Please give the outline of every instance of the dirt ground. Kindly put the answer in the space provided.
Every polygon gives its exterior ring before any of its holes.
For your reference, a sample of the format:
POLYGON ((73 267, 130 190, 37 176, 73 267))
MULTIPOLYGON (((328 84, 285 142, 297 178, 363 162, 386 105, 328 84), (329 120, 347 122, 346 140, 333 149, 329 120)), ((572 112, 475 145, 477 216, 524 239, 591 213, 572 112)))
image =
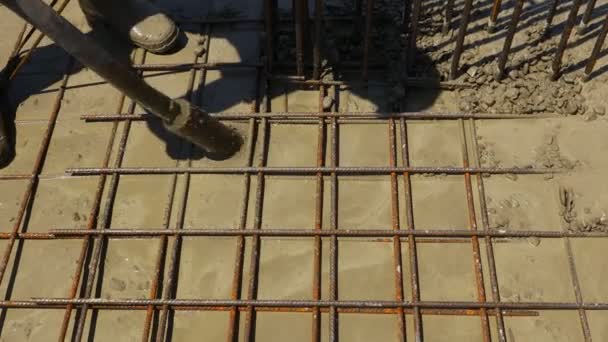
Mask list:
MULTIPOLYGON (((608 51, 605 46, 592 80, 583 83, 580 76, 608 7, 608 0, 598 0, 589 33, 573 36, 564 58, 564 76, 555 83, 547 79, 551 55, 571 2, 560 3, 553 36, 546 41, 538 42, 547 2, 527 2, 506 80, 494 82, 491 55, 501 49, 513 2, 505 2, 497 33, 490 35, 483 29, 491 2, 476 2, 462 63, 463 71, 456 81, 473 86, 464 90, 408 89, 402 94, 391 86, 343 86, 330 100, 338 112, 387 112, 399 101, 404 111, 531 114, 526 119, 406 121, 411 166, 463 167, 463 138, 473 167, 553 168, 557 172, 547 175, 484 175, 489 229, 588 232, 608 232, 608 157, 608 123, 605 98, 608 94, 608 51)), ((131 101, 120 104, 120 93, 88 69, 77 66, 67 69, 69 57, 47 39, 8 88, 8 105, 15 109, 16 157, 0 175, 31 174, 55 100, 60 99, 60 109, 43 167, 19 231, 27 232, 87 228, 100 176, 67 176, 66 168, 101 167, 114 123, 83 121, 80 115, 125 113, 131 101), (67 83, 63 95, 60 83, 67 72, 67 83)), ((608 303, 608 260, 605 255, 608 238, 534 238, 493 240, 501 302, 576 302, 573 276, 579 281, 583 303, 608 303), (569 264, 568 252, 572 252, 576 275, 569 264)), ((83 240, 16 240, 0 290, 6 300, 68 297, 83 240)), ((234 237, 187 237, 181 244, 175 299, 230 299, 238 240, 234 237)), ((395 271, 392 240, 338 239, 338 300, 395 300, 395 271)), ((313 299, 314 242, 312 238, 261 238, 257 299, 313 299)), ((421 301, 478 301, 471 239, 451 242, 418 242, 417 247, 421 301)), ((178 227, 179 195, 171 202, 172 175, 122 175, 110 215, 109 228, 156 229, 178 227)), ((150 296, 161 239, 111 239, 103 254, 96 298, 143 299, 150 296)), ((412 175, 414 225, 415 229, 470 229, 464 175, 412 175)), ((240 223, 243 175, 191 175, 182 228, 237 228, 240 223)), ((392 229, 390 176, 341 176, 338 180, 338 229, 392 229)), ((315 177, 265 176, 260 229, 313 229, 315 224, 315 177)), ((133 121, 128 134, 122 167, 247 166, 248 156, 244 150, 229 160, 218 162, 194 155, 184 159, 179 143, 155 122, 133 121)), ((256 94, 255 71, 209 71, 203 79, 198 72, 193 93, 201 98, 203 108, 211 112, 251 112, 256 94)), ((540 310, 528 315, 505 315, 506 334, 509 341, 584 341, 581 321, 577 310, 540 310)), ((389 166, 389 130, 385 119, 368 123, 340 124, 338 166, 389 166)), ((316 166, 318 125, 269 123, 265 166, 316 166)), ((447 79, 449 60, 458 21, 457 14, 447 37, 439 33, 441 3, 424 4, 415 74, 447 79)), ((212 25, 208 62, 258 62, 263 48, 261 24, 212 25)), ((47 341, 57 339, 65 309, 4 309, 0 318, 0 341, 47 341)), ((230 315, 227 311, 181 311, 175 311, 169 328, 172 341, 226 340, 230 315)), ((84 335, 95 341, 132 341, 141 339, 146 311, 100 310, 96 316, 88 315, 84 335)), ((395 314, 340 313, 338 333, 341 341, 397 341, 398 320, 395 314)), ((258 312, 254 334, 257 341, 311 341, 312 313, 258 312)), ((181 22, 234 11, 246 18, 260 17, 262 2, 161 0, 159 5, 181 22)), ((480 317, 423 314, 424 341, 483 341, 480 317)), ((319 92, 276 85, 268 101, 272 111, 319 111, 319 92)), ((0 184, 0 233, 12 231, 28 181, 1 179, 0 184)), ((204 25, 181 23, 185 43, 181 50, 166 56, 145 55, 145 63, 192 63, 204 25)), ((145 80, 173 98, 185 95, 190 72, 144 73, 145 80)), ((0 61, 6 61, 22 22, 0 6, 0 61)), ((608 341, 608 311, 590 310, 585 312, 593 341, 608 341)), ((322 238, 321 299, 329 299, 329 238, 322 238)), ((401 242, 403 299, 412 300, 408 243, 401 242)), ((485 239, 480 239, 484 287, 488 300, 493 301, 485 239)), ((91 31, 73 0, 63 14, 86 33, 91 31)), ((250 179, 246 229, 254 227, 256 176, 250 179)), ((325 177, 322 229, 330 229, 330 178, 325 177)), ((472 185, 478 228, 483 229, 477 178, 472 185)), ((105 38, 116 53, 128 59, 128 44, 105 38)), ((413 315, 405 315, 407 341, 415 340, 413 315)), ((321 314, 321 340, 329 341, 328 313, 321 314)), ((400 227, 408 229, 405 200, 398 203, 400 227)), ((244 268, 240 298, 247 298, 249 267, 244 268)), ((252 239, 245 238, 244 266, 250 263, 252 239)), ((489 315, 492 340, 498 340, 495 315, 489 315)), ((119 149, 116 138, 109 165, 113 165, 119 149)), ((109 177, 100 203, 103 212, 109 186, 109 177)), ((234 125, 246 134, 249 125, 245 120, 234 125)), ((405 189, 401 174, 396 187, 401 197, 405 189)), ((177 190, 185 186, 185 176, 177 178, 177 190)), ((384 73, 372 73, 372 80, 384 80, 384 73)), ((373 35, 382 42, 383 29, 378 28, 373 35)), ((262 152, 258 142, 254 157, 255 164, 262 152)), ((0 250, 3 254, 8 242, 0 239, 0 250)), ((397 165, 403 165, 403 158, 398 152, 397 165)), ((123 121, 118 126, 119 135, 126 126, 123 121)), ((456 0, 458 14, 463 2, 456 0)), ((171 237, 168 251, 176 241, 171 237)))

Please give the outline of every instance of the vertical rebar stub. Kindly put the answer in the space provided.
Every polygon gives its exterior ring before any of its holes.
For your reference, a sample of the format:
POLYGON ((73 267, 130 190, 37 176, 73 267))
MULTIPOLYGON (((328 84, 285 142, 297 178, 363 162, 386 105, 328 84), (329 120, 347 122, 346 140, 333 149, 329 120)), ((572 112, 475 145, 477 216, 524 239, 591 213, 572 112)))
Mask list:
POLYGON ((239 151, 243 143, 241 135, 233 128, 220 123, 217 119, 211 117, 200 109, 187 101, 182 99, 177 99, 173 101, 179 108, 178 113, 171 122, 165 121, 165 126, 172 132, 184 138, 208 152, 208 158, 221 160, 229 158, 239 151))

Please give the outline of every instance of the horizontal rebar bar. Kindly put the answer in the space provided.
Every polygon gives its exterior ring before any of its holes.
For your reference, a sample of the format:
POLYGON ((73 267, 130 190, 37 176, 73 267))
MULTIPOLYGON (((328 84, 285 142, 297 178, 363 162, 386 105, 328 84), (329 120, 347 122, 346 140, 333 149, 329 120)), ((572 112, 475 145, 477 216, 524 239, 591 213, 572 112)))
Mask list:
POLYGON ((535 168, 486 168, 470 167, 466 168, 462 167, 180 167, 134 167, 132 168, 69 168, 65 170, 67 174, 78 176, 106 174, 129 174, 133 175, 154 174, 193 173, 194 174, 230 174, 263 173, 267 175, 314 175, 317 173, 329 174, 334 173, 342 175, 389 175, 394 172, 400 173, 407 172, 413 174, 439 174, 443 175, 486 174, 492 175, 507 174, 549 174, 562 173, 567 170, 559 169, 535 168))
MULTIPOLYGON (((166 229, 160 228, 136 229, 114 228, 107 230, 67 229, 53 229, 46 233, 22 233, 26 234, 39 234, 46 237, 87 236, 124 237, 140 237, 171 236, 257 236, 280 237, 303 237, 326 236, 349 237, 392 237, 396 236, 405 237, 409 236, 424 237, 464 238, 475 237, 510 238, 525 238, 529 237, 548 238, 563 238, 567 237, 594 238, 608 237, 608 232, 598 232, 590 233, 586 232, 544 231, 525 230, 519 231, 496 230, 480 231, 452 229, 402 229, 398 230, 378 229, 339 229, 335 230, 297 229, 284 228, 280 229, 262 229, 258 230, 248 229, 173 229, 166 229)), ((0 238, 4 237, 8 233, 1 233, 0 238)))
POLYGON ((317 301, 311 300, 251 300, 203 299, 118 299, 96 298, 79 298, 75 299, 61 298, 33 298, 29 300, 12 301, 8 300, 0 301, 0 307, 7 308, 25 308, 40 305, 71 305, 78 306, 87 305, 124 306, 136 305, 177 307, 182 306, 215 306, 236 307, 249 306, 309 308, 320 307, 381 309, 386 308, 411 308, 415 307, 433 309, 497 309, 552 310, 608 310, 608 303, 594 302, 577 303, 567 302, 478 302, 456 301, 429 301, 413 302, 407 301, 401 302, 385 300, 321 300, 317 301))
MULTIPOLYGON (((420 309, 424 315, 450 316, 479 316, 479 310, 475 309, 428 309, 420 309)), ((398 312, 396 308, 347 308, 337 308, 338 313, 353 314, 395 314, 398 312)), ((177 306, 170 308, 175 311, 229 311, 235 309, 239 311, 246 311, 247 307, 223 306, 199 306, 177 306)), ((311 312, 316 308, 308 307, 298 307, 286 306, 288 307, 274 306, 269 307, 261 306, 256 306, 252 308, 259 312, 280 312, 303 313, 311 312)), ((88 307, 93 310, 107 310, 134 311, 147 310, 149 306, 145 305, 115 305, 93 304, 88 307)), ((30 309, 53 310, 65 308, 67 305, 57 304, 38 304, 34 303, 25 305, 21 302, 19 305, 14 307, 6 306, 5 307, 21 309, 30 309)), ((534 310, 506 309, 502 311, 505 316, 518 317, 535 317, 539 316, 539 312, 534 310)), ((328 307, 316 307, 320 312, 325 313, 329 312, 328 307)), ((412 314, 412 309, 406 308, 402 308, 405 314, 412 314)), ((496 315, 496 311, 489 309, 487 315, 496 315)))
POLYGON ((133 64, 132 68, 139 71, 175 71, 182 70, 199 69, 203 68, 211 70, 218 69, 223 69, 234 68, 238 69, 243 68, 249 69, 250 68, 261 68, 265 65, 261 63, 245 63, 241 62, 231 63, 222 63, 218 62, 216 63, 186 63, 164 64, 133 64))
MULTIPOLYGON (((334 113, 296 112, 250 113, 235 112, 231 113, 209 113, 210 116, 219 120, 244 120, 255 118, 289 119, 293 118, 310 119, 314 120, 320 118, 341 118, 355 120, 373 119, 378 120, 384 120, 402 118, 412 120, 449 120, 466 119, 489 120, 512 119, 538 119, 557 118, 562 116, 555 114, 536 115, 516 114, 479 114, 432 112, 414 112, 392 113, 387 112, 375 113, 366 112, 334 113)), ((145 120, 155 118, 155 116, 147 114, 129 114, 125 113, 111 114, 102 114, 90 114, 82 115, 81 119, 92 122, 99 121, 130 120, 145 120)))

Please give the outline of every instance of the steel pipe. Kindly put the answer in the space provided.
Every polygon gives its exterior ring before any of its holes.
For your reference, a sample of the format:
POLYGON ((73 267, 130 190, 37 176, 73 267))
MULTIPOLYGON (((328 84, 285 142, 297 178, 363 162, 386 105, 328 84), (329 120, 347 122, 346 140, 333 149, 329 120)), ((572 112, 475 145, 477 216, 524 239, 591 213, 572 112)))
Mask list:
POLYGON ((190 104, 185 100, 173 100, 149 85, 136 75, 130 67, 120 62, 91 38, 85 35, 58 14, 49 6, 39 0, 0 0, 1 3, 31 24, 37 28, 70 54, 102 77, 119 90, 155 115, 161 117, 169 130, 197 145, 208 151, 213 158, 222 159, 228 158, 238 151, 242 143, 242 137, 233 129, 224 125, 197 107, 190 104))

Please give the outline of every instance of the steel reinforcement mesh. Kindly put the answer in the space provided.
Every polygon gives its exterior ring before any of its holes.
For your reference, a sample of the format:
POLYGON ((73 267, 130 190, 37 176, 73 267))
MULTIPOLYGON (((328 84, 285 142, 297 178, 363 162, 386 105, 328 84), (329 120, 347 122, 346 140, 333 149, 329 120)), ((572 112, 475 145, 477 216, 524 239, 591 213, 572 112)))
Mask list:
MULTIPOLYGON (((127 167, 123 163, 134 122, 155 122, 155 117, 139 113, 139 107, 122 95, 118 100, 116 113, 81 113, 87 122, 112 122, 112 127, 100 167, 66 169, 67 177, 96 181, 84 229, 52 226, 38 232, 28 228, 41 180, 51 179, 42 173, 70 76, 67 72, 61 80, 31 173, 0 175, 1 183, 25 182, 12 224, 0 234, 4 242, 0 271, 5 297, 1 302, 4 329, 11 313, 21 311, 62 311, 61 317, 52 321, 60 341, 93 338, 103 329, 94 323, 107 312, 136 311, 145 313, 140 325, 130 327, 141 340, 172 340, 180 323, 180 312, 224 312, 226 321, 221 340, 260 340, 260 314, 305 314, 311 340, 349 340, 341 322, 354 315, 395 317, 395 329, 381 338, 424 340, 425 317, 443 315, 477 318, 482 340, 509 341, 504 317, 537 316, 539 312, 559 310, 577 312, 584 340, 591 341, 588 311, 608 310, 608 303, 584 301, 571 245, 571 238, 608 236, 604 233, 577 233, 561 230, 502 230, 490 228, 484 181, 495 175, 516 175, 523 177, 561 172, 554 169, 481 166, 476 129, 478 120, 512 119, 524 116, 414 113, 345 113, 340 110, 341 86, 319 82, 306 89, 318 93, 318 112, 273 112, 269 95, 275 84, 263 65, 209 63, 214 24, 203 24, 196 43, 200 46, 192 60, 182 64, 145 65, 146 54, 139 50, 132 61, 138 70, 189 70, 187 97, 204 106, 204 86, 208 70, 237 67, 251 69, 255 75, 256 93, 250 113, 219 113, 214 115, 226 122, 241 127, 247 142, 237 160, 194 165, 192 155, 198 152, 189 144, 180 142, 174 167, 127 167), (498 272, 496 265, 495 246, 530 237, 564 241, 574 300, 534 302, 501 300, 498 272), (470 245, 474 301, 423 300, 420 264, 426 262, 419 252, 420 244, 470 245), (22 260, 24 242, 38 240, 42 251, 54 241, 78 241, 79 246, 70 265, 68 293, 64 296, 19 297, 19 272, 25 262, 45 263, 44 252, 35 260, 22 260), (457 177, 461 182, 467 225, 432 228, 417 225, 412 178, 422 175, 457 177), (116 297, 101 294, 105 284, 115 282, 118 288, 126 286, 113 278, 104 278, 110 244, 135 239, 153 247, 148 255, 153 266, 145 296, 116 297), (225 266, 233 275, 221 288, 230 290, 228 296, 200 295, 180 296, 180 283, 197 277, 197 269, 209 260, 188 258, 193 265, 184 266, 184 245, 204 241, 210 250, 218 237, 233 237, 233 261, 225 266), (121 182, 128 177, 159 177, 170 184, 161 202, 165 204, 160 227, 131 223, 129 218, 143 213, 127 212, 121 224, 113 222, 114 207, 121 182), (458 134, 450 139, 459 145, 461 164, 457 166, 411 166, 409 127, 414 121, 455 122, 458 134), (231 200, 222 202, 236 213, 236 224, 228 226, 206 225, 204 216, 197 227, 185 222, 189 212, 197 212, 198 201, 192 199, 193 178, 202 175, 224 176, 239 186, 213 189, 231 193, 231 200), (357 280, 341 278, 341 265, 346 265, 340 248, 351 242, 390 253, 393 299, 378 299, 374 272, 357 280), (341 204, 357 196, 348 191, 349 183, 388 184, 388 226, 362 226, 341 214, 341 204), (302 152, 271 138, 271 130, 291 126, 316 130, 316 140, 306 144, 314 148, 314 165, 268 163, 270 150, 280 147, 285 155, 297 155, 302 152), (262 280, 261 256, 268 241, 287 241, 312 245, 306 266, 291 264, 285 273, 278 272, 269 280, 262 280), (356 138, 366 141, 386 139, 385 164, 366 163, 365 151, 359 151, 343 166, 341 130, 355 125, 369 125, 387 132, 379 136, 361 135, 356 138), (282 215, 265 212, 267 189, 278 177, 282 191, 298 193, 295 202, 285 204, 281 209, 310 217, 310 226, 294 227, 282 215), (298 299, 268 291, 276 282, 285 285, 291 282, 309 282, 310 292, 298 299), (303 179, 314 184, 308 198, 295 190, 303 179), (339 100, 324 112, 323 98, 330 92, 339 100), (359 296, 346 295, 349 287, 359 288, 359 296)), ((361 211, 377 210, 360 192, 361 211)), ((109 330, 105 336, 122 333, 109 330)), ((281 327, 270 327, 276 334, 281 327)), ((67 71, 76 62, 70 60, 67 71)), ((51 329, 42 319, 44 329, 51 329)), ((284 258, 293 256, 286 250, 284 258)))

